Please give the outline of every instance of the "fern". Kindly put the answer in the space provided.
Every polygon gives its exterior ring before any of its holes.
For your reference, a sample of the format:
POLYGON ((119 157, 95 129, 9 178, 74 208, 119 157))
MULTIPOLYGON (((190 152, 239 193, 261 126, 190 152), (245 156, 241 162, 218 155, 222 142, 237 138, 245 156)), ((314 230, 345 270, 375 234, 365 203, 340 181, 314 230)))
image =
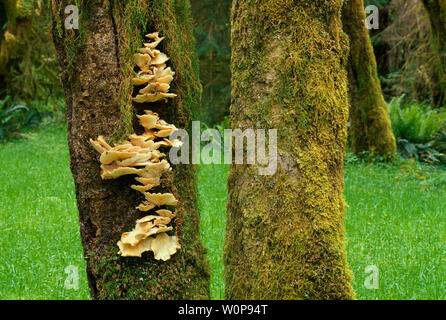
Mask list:
POLYGON ((412 102, 406 104, 402 104, 403 96, 395 98, 388 104, 390 117, 392 122, 392 127, 396 138, 408 140, 413 143, 420 143, 424 144, 433 141, 442 128, 444 128, 446 124, 446 110, 442 110, 432 109, 425 103, 412 102))

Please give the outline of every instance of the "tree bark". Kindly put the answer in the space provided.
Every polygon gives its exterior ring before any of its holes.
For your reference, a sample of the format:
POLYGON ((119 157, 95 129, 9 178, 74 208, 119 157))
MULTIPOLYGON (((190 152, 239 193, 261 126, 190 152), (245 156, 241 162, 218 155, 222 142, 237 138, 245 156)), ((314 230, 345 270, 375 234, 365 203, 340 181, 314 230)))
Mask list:
POLYGON ((422 2, 427 10, 429 17, 431 27, 432 41, 432 47, 437 57, 437 75, 438 79, 435 79, 436 88, 434 88, 433 97, 434 106, 439 107, 446 107, 446 0, 423 0, 422 2))
POLYGON ((123 232, 131 230, 142 215, 135 207, 141 202, 141 195, 130 188, 134 177, 102 181, 97 154, 87 141, 103 134, 107 140, 116 137, 117 128, 125 128, 124 124, 129 118, 134 130, 141 130, 135 122, 131 122, 135 114, 142 114, 145 108, 160 113, 161 118, 181 128, 187 128, 192 116, 193 108, 199 105, 201 90, 199 81, 187 0, 164 0, 138 1, 137 5, 130 1, 80 1, 80 13, 79 30, 65 30, 64 25, 64 9, 70 2, 52 0, 53 37, 62 71, 62 80, 66 97, 70 164, 75 184, 81 234, 91 295, 92 299, 194 299, 209 298, 209 271, 204 256, 205 252, 199 237, 196 197, 195 170, 192 166, 180 165, 173 167, 172 176, 164 178, 179 202, 179 214, 176 219, 175 226, 182 248, 166 262, 154 260, 152 253, 144 253, 141 258, 119 257, 116 243, 123 232), (171 90, 179 96, 168 103, 157 103, 149 106, 128 104, 131 93, 130 86, 134 64, 132 56, 142 44, 144 34, 158 30, 161 35, 166 37, 160 49, 170 57, 169 65, 177 72, 171 90))
POLYGON ((231 128, 262 128, 278 130, 278 171, 273 175, 258 175, 258 165, 232 165, 228 181, 229 195, 226 239, 224 253, 226 272, 226 299, 354 299, 351 281, 352 276, 346 258, 343 218, 345 210, 343 194, 343 158, 345 149, 348 112, 346 63, 348 43, 341 30, 341 9, 343 1, 234 0, 231 19, 232 71, 231 128))
POLYGON ((396 142, 392 129, 386 103, 383 96, 377 70, 376 61, 368 31, 365 25, 365 13, 363 0, 348 0, 344 2, 343 11, 343 25, 344 30, 349 37, 351 47, 349 61, 350 116, 353 151, 359 153, 366 151, 383 156, 392 155, 396 153, 396 142))

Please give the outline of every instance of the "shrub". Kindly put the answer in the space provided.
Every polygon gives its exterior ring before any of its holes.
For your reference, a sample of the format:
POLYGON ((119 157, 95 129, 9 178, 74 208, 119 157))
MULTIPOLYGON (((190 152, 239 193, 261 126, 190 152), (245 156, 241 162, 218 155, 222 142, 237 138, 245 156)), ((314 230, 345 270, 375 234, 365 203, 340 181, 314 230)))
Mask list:
POLYGON ((436 136, 445 125, 446 123, 446 110, 432 109, 425 103, 412 102, 410 103, 402 104, 403 95, 401 97, 392 99, 392 101, 388 104, 389 108, 389 112, 395 137, 407 140, 414 143, 426 143, 435 140, 436 136))
POLYGON ((445 158, 444 152, 446 152, 446 139, 444 131, 446 123, 446 110, 438 109, 432 109, 427 103, 411 102, 403 104, 403 96, 395 98, 388 104, 390 117, 392 122, 392 128, 398 143, 398 149, 402 156, 430 163, 443 162, 445 158))
POLYGON ((31 109, 23 105, 17 104, 13 104, 10 96, 6 96, 4 99, 0 100, 0 141, 8 140, 10 137, 17 136, 17 132, 24 127, 34 127, 38 126, 41 120, 41 115, 37 110, 31 109))

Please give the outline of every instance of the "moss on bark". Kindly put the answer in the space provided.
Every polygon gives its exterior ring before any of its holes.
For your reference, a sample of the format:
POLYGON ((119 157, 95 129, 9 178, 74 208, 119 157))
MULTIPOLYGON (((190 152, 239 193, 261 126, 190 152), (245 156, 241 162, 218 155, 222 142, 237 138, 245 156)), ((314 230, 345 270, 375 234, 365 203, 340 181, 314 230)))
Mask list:
POLYGON ((343 157, 345 149, 348 112, 346 63, 348 50, 348 42, 341 29, 340 17, 342 0, 318 1, 268 0, 234 0, 231 19, 232 29, 232 99, 230 123, 233 128, 276 128, 278 132, 278 171, 272 176, 259 176, 256 166, 232 165, 228 181, 229 194, 227 228, 224 256, 226 271, 226 299, 354 299, 351 283, 352 276, 346 257, 343 219, 345 204, 343 196, 343 157))
POLYGON ((428 12, 431 27, 432 39, 432 46, 437 57, 437 74, 436 85, 433 94, 434 105, 437 107, 446 107, 446 0, 422 0, 423 3, 428 12))
POLYGON ((68 135, 72 173, 75 183, 81 234, 91 295, 95 299, 196 299, 209 298, 209 269, 204 257, 205 251, 199 238, 198 219, 196 200, 195 167, 183 165, 174 166, 172 174, 163 178, 162 187, 170 190, 179 201, 179 213, 175 223, 175 231, 179 237, 182 249, 166 262, 156 261, 151 253, 143 254, 142 258, 119 257, 116 244, 122 232, 132 230, 135 220, 143 215, 134 207, 141 202, 141 195, 129 188, 133 177, 125 177, 111 181, 101 181, 97 154, 88 143, 88 139, 103 135, 108 138, 139 130, 133 115, 142 113, 145 108, 159 113, 162 118, 180 128, 188 128, 194 108, 198 106, 201 92, 199 81, 187 0, 151 0, 106 1, 92 0, 78 3, 82 16, 78 30, 67 30, 63 29, 64 9, 70 1, 52 2, 53 24, 53 36, 62 70, 62 77, 67 105, 68 135), (179 96, 170 101, 146 105, 133 105, 129 102, 132 94, 130 83, 133 73, 132 55, 142 43, 144 34, 150 31, 158 31, 166 37, 160 49, 170 57, 169 65, 177 72, 171 90, 179 96))
POLYGON ((365 13, 363 0, 348 0, 344 2, 343 11, 343 18, 344 30, 350 39, 350 46, 349 73, 351 120, 351 132, 353 149, 355 153, 366 151, 379 155, 384 156, 392 155, 396 153, 396 142, 392 129, 386 103, 383 96, 377 70, 376 61, 368 31, 365 25, 365 13))

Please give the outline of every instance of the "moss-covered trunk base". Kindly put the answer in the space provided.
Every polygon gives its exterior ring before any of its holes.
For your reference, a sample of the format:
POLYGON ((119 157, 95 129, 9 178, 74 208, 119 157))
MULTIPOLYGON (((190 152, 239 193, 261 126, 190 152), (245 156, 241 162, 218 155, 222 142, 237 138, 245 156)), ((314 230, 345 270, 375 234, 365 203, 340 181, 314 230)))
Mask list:
POLYGON ((198 106, 201 88, 199 83, 187 0, 167 1, 162 0, 144 1, 79 1, 81 17, 78 30, 65 30, 63 26, 65 17, 64 10, 69 1, 56 2, 52 0, 53 22, 53 36, 62 70, 62 77, 67 105, 68 135, 72 173, 75 183, 81 233, 92 299, 198 299, 209 298, 209 270, 204 257, 205 251, 199 238, 196 200, 195 169, 191 166, 176 166, 163 183, 170 188, 179 201, 179 212, 176 220, 175 231, 179 237, 182 249, 166 262, 154 260, 152 253, 146 253, 140 258, 120 257, 116 243, 122 233, 132 229, 136 220, 143 215, 135 208, 141 201, 142 195, 130 188, 134 177, 123 177, 116 180, 101 181, 98 156, 87 141, 102 134, 107 139, 117 141, 133 131, 142 130, 135 125, 134 115, 143 113, 144 108, 160 113, 160 117, 180 128, 188 128, 193 108, 198 106), (133 73, 132 54, 141 46, 144 34, 158 30, 165 38, 161 50, 170 56, 170 64, 177 73, 171 90, 179 96, 168 103, 132 106, 131 101, 131 80, 133 73))

